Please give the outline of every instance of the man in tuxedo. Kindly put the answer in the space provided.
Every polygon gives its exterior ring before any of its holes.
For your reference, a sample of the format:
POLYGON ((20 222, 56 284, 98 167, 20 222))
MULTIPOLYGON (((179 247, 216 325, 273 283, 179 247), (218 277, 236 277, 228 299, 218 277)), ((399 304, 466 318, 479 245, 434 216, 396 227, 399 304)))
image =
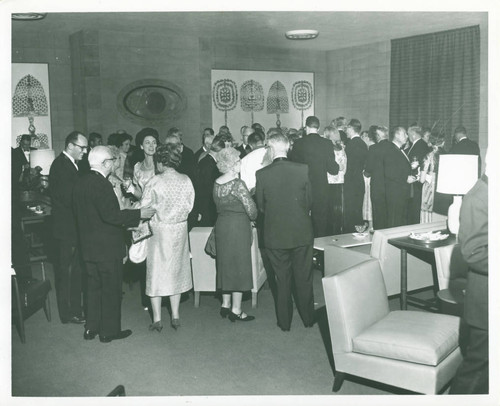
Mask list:
POLYGON ((194 209, 197 216, 197 225, 201 227, 214 227, 217 217, 217 213, 215 203, 213 197, 213 191, 215 180, 221 175, 217 167, 217 152, 224 148, 225 144, 223 138, 218 135, 213 139, 209 153, 198 163, 195 190, 195 200, 194 209))
POLYGON ((16 174, 20 174, 16 178, 16 182, 21 182, 23 174, 27 171, 29 174, 30 166, 30 153, 32 150, 36 150, 36 148, 31 147, 31 138, 30 134, 22 134, 21 137, 20 142, 18 147, 13 149, 11 154, 12 158, 12 166, 16 174))
POLYGON ((240 130, 242 143, 236 148, 240 153, 240 159, 242 158, 252 151, 251 147, 248 142, 248 139, 249 135, 253 133, 253 129, 252 128, 245 125, 243 126, 242 126, 240 130))
POLYGON ((378 142, 370 147, 368 151, 364 173, 365 176, 370 178, 370 194, 372 206, 373 226, 375 230, 387 228, 385 182, 383 160, 386 153, 391 146, 388 136, 388 129, 379 125, 376 130, 378 142))
POLYGON ((194 155, 196 164, 208 154, 214 137, 214 130, 211 128, 205 128, 202 134, 202 147, 195 152, 194 155))
POLYGON ((85 322, 82 316, 82 269, 77 241, 76 219, 73 210, 73 188, 79 176, 77 163, 81 160, 88 148, 86 136, 77 131, 73 131, 66 137, 64 150, 52 163, 49 174, 49 185, 52 207, 53 235, 57 252, 57 263, 55 268, 56 292, 59 314, 62 323, 69 323, 81 324, 85 322))
POLYGON ((303 322, 306 327, 311 327, 314 323, 313 276, 312 271, 313 233, 310 213, 312 194, 307 165, 288 161, 286 157, 289 146, 288 138, 280 133, 269 136, 267 143, 272 152, 273 162, 269 165, 257 171, 256 176, 256 198, 259 211, 264 214, 264 245, 275 275, 277 292, 276 307, 278 326, 284 331, 290 331, 293 312, 292 297, 292 286, 294 286, 294 295, 296 307, 303 322))
POLYGON ((386 216, 388 228, 407 224, 407 218, 408 200, 410 196, 410 185, 418 179, 411 175, 411 167, 407 156, 401 148, 406 144, 408 137, 406 131, 403 127, 397 127, 392 130, 389 139, 391 142, 389 147, 383 157, 383 162, 385 185, 386 216))
POLYGON ((452 154, 478 155, 478 177, 480 176, 481 170, 481 160, 479 147, 477 143, 471 140, 467 136, 467 129, 463 126, 459 126, 455 128, 453 140, 454 144, 449 153, 452 154))
POLYGON ((338 173, 339 167, 335 160, 334 149, 333 145, 331 141, 322 137, 318 133, 320 123, 317 117, 313 116, 309 116, 306 120, 306 135, 294 142, 293 148, 289 154, 289 159, 295 162, 308 164, 309 170, 309 177, 311 182, 313 195, 312 210, 312 217, 314 233, 314 237, 321 237, 329 234, 328 227, 329 192, 327 174, 335 175, 338 173))
POLYGON ((121 330, 121 306, 123 261, 126 256, 126 248, 123 236, 123 227, 134 227, 138 225, 141 218, 146 219, 150 218, 156 211, 151 208, 145 208, 138 210, 120 210, 118 201, 111 184, 107 179, 113 168, 116 158, 107 146, 97 146, 89 153, 89 163, 92 171, 78 179, 74 189, 73 203, 76 215, 82 252, 88 277, 88 300, 87 321, 84 334, 84 339, 89 340, 94 338, 98 333, 101 342, 107 343, 113 340, 126 338, 131 334, 131 330, 121 330))
POLYGON ((488 163, 486 162, 485 172, 468 193, 464 196, 460 212, 460 225, 458 235, 463 258, 468 265, 467 282, 465 293, 463 318, 461 322, 460 336, 461 350, 464 358, 458 369, 450 389, 450 394, 489 394, 489 354, 488 347, 489 337, 488 314, 488 163))
POLYGON ((195 159, 194 152, 188 147, 184 145, 182 141, 183 137, 183 133, 177 127, 173 127, 168 130, 166 140, 165 138, 165 143, 169 142, 172 138, 177 138, 179 144, 181 149, 181 162, 177 170, 178 172, 187 175, 194 185, 195 182, 196 172, 196 166, 197 162, 195 159))
MULTIPOLYGON (((422 129, 418 126, 413 126, 408 128, 408 136, 412 144, 408 151, 408 156, 412 170, 412 174, 418 177, 420 168, 423 168, 425 158, 430 149, 428 145, 422 137, 422 129)), ((420 223, 422 198, 422 188, 423 184, 420 182, 413 182, 410 187, 410 195, 408 211, 408 217, 407 224, 416 224, 420 223)))
POLYGON ((344 180, 344 196, 345 208, 343 233, 355 232, 355 225, 359 225, 363 224, 363 213, 362 213, 365 188, 363 173, 368 152, 367 144, 360 138, 361 126, 360 121, 354 118, 350 120, 347 126, 346 131, 349 141, 346 146, 345 150, 347 158, 347 165, 344 180))
POLYGON ((90 172, 90 167, 88 161, 88 154, 95 146, 102 145, 102 135, 98 133, 94 132, 93 132, 89 134, 88 139, 88 149, 87 153, 83 155, 82 159, 78 162, 78 166, 80 171, 82 174, 90 172))

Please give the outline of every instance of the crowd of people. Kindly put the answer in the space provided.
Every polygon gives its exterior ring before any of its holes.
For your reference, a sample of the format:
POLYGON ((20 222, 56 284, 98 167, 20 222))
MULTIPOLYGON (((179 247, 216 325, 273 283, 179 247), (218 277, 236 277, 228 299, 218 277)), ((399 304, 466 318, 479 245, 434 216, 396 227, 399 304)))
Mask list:
MULTIPOLYGON (((170 298, 170 326, 176 330, 181 326, 179 310, 182 295, 191 290, 193 285, 190 267, 188 233, 195 226, 214 227, 216 251, 217 287, 221 294, 220 316, 233 322, 255 320, 242 309, 242 294, 252 288, 251 253, 253 227, 257 228, 258 242, 276 304, 277 324, 284 331, 290 330, 293 311, 292 295, 304 325, 308 328, 314 324, 312 280, 313 241, 315 237, 354 232, 367 227, 378 229, 429 221, 440 199, 435 189, 440 154, 445 153, 443 137, 417 125, 389 129, 373 124, 365 132, 359 119, 336 118, 321 133, 318 117, 309 116, 301 129, 270 128, 267 132, 258 122, 240 129, 241 141, 236 141, 227 126, 221 126, 216 134, 212 128, 203 129, 200 148, 195 152, 183 144, 181 129, 171 128, 161 141, 157 129, 143 128, 133 137, 122 130, 108 136, 106 147, 100 134, 90 133, 88 137, 76 130, 67 136, 64 150, 52 164, 49 177, 53 222, 53 237, 57 248, 56 287, 59 315, 63 323, 85 323, 85 339, 99 338, 104 342, 127 337, 132 331, 121 329, 120 318, 123 267, 127 262, 127 249, 131 246, 130 233, 142 221, 149 221, 152 233, 147 242, 146 260, 139 266, 142 306, 152 310, 151 331, 162 331, 162 297, 170 298)), ((459 126, 454 133, 454 145, 449 153, 480 154, 477 144, 467 138, 466 128, 459 126)), ((25 141, 19 148, 29 151, 25 141)), ((27 153, 16 152, 22 159, 27 153)))

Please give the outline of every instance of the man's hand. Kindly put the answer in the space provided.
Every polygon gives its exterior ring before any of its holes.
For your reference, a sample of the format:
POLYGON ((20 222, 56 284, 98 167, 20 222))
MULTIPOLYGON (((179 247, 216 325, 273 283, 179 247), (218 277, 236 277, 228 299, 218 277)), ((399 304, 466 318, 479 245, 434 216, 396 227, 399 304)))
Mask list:
POLYGON ((156 209, 150 207, 140 208, 141 218, 142 219, 149 219, 156 213, 156 209))
POLYGON ((409 177, 408 175, 407 182, 407 183, 411 184, 415 182, 418 179, 414 176, 410 175, 409 177))

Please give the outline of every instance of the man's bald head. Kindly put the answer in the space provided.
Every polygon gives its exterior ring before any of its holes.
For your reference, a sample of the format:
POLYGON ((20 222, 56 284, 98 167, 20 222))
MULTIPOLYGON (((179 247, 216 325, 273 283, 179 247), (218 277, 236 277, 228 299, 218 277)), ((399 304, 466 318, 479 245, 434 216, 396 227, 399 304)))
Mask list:
POLYGON ((89 165, 91 169, 99 171, 103 173, 107 176, 111 172, 113 165, 113 161, 116 159, 113 154, 109 147, 105 146, 95 146, 90 152, 88 156, 89 165))

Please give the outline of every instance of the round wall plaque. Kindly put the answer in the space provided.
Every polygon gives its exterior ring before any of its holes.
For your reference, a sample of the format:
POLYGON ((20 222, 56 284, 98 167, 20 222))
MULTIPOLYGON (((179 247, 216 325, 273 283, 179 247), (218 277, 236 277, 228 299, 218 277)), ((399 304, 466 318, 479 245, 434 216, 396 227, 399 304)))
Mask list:
POLYGON ((123 88, 120 92, 117 98, 117 107, 121 114, 135 122, 141 124, 160 124, 177 117, 186 109, 187 101, 183 91, 177 86, 167 81, 158 79, 145 79, 133 82, 123 88))

